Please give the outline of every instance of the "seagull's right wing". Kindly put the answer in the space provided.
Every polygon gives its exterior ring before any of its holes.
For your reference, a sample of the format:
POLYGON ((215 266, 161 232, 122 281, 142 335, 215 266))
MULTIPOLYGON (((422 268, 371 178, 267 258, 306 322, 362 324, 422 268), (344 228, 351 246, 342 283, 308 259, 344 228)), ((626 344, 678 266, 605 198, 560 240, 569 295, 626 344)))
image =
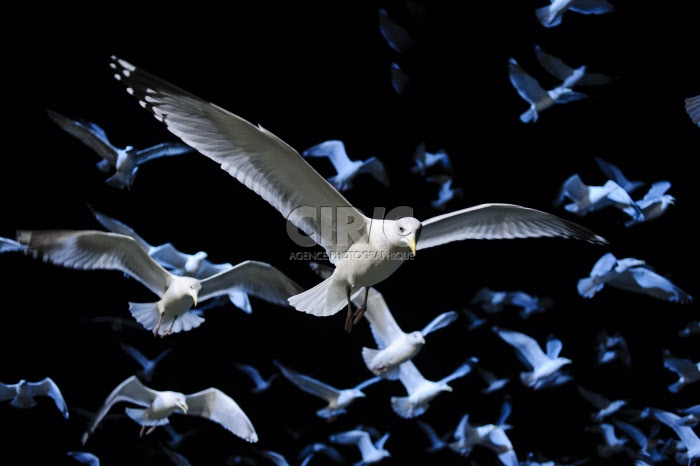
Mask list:
POLYGON ((112 167, 116 167, 118 153, 118 149, 110 143, 103 129, 93 123, 74 120, 68 118, 52 110, 47 110, 48 115, 60 128, 80 141, 95 152, 103 159, 109 162, 112 167))
POLYGON ((337 253, 347 251, 353 241, 335 241, 339 223, 335 218, 339 207, 343 216, 343 220, 352 216, 357 223, 350 227, 367 237, 370 219, 356 209, 293 148, 272 133, 214 104, 204 100, 141 69, 122 59, 112 57, 111 67, 115 73, 115 78, 123 83, 135 98, 174 134, 187 144, 216 162, 232 176, 264 199, 280 212, 284 218, 300 229, 326 250, 334 263, 337 253))
POLYGON ((331 386, 309 376, 299 373, 292 369, 287 367, 276 361, 272 362, 281 370, 283 375, 291 382, 300 389, 308 393, 328 401, 335 399, 339 396, 339 390, 331 386))
POLYGON ((517 63, 515 59, 511 58, 509 60, 509 78, 513 86, 521 97, 530 104, 534 104, 550 97, 545 89, 541 86, 537 80, 530 75, 517 63))

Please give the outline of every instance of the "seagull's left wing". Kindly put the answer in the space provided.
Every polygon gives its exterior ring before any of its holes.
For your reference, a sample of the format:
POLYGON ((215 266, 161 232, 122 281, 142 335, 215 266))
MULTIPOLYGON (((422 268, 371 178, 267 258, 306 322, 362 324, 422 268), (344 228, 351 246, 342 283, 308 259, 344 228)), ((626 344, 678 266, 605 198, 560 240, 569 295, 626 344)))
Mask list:
POLYGON ((551 214, 541 211, 516 205, 490 203, 467 208, 433 217, 422 222, 423 227, 417 245, 418 250, 440 245, 455 241, 470 239, 503 239, 545 237, 558 237, 579 239, 596 244, 608 244, 606 240, 584 227, 551 214))
POLYGON ((255 428, 246 414, 232 398, 220 390, 212 387, 193 394, 186 395, 186 401, 188 408, 187 414, 203 417, 218 423, 231 432, 243 439, 251 443, 259 441, 255 428))

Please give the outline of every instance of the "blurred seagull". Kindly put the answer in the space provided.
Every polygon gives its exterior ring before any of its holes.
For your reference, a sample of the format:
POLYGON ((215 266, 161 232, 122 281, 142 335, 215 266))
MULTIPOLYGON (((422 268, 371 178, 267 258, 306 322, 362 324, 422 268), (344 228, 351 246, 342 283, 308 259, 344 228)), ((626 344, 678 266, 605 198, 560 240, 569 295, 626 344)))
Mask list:
POLYGON ((289 297, 298 293, 302 289, 277 269, 266 263, 255 261, 244 261, 230 269, 202 280, 191 277, 175 275, 162 267, 130 236, 93 230, 49 230, 21 231, 17 233, 18 241, 28 246, 34 256, 59 266, 76 269, 96 269, 120 270, 141 283, 161 299, 151 303, 129 303, 132 316, 147 329, 153 331, 154 336, 164 336, 182 331, 188 331, 199 326, 205 319, 192 311, 198 302, 229 293, 231 289, 239 289, 249 294, 269 302, 286 306, 289 297))
POLYGON ((594 159, 603 173, 605 174, 608 179, 612 180, 630 194, 637 190, 646 184, 645 182, 636 180, 632 181, 627 178, 618 166, 608 162, 599 156, 595 156, 594 159))
POLYGON ((551 4, 547 6, 538 8, 534 11, 538 20, 544 27, 550 28, 560 25, 563 15, 568 11, 574 12, 587 15, 594 14, 598 15, 608 13, 614 10, 614 6, 606 0, 551 0, 551 4))
POLYGON ((687 113, 690 117, 693 123, 699 127, 700 127, 700 95, 697 96, 689 97, 684 100, 684 107, 687 113))
POLYGON ((520 378, 523 384, 534 389, 538 389, 543 388, 548 378, 558 373, 564 366, 572 363, 572 360, 559 355, 563 346, 561 340, 554 338, 549 338, 546 343, 546 354, 541 348, 537 341, 533 338, 521 332, 506 330, 495 326, 491 328, 497 335, 516 350, 520 360, 532 370, 520 373, 520 378))
POLYGON ((69 451, 65 454, 72 458, 77 462, 91 466, 100 466, 100 461, 98 457, 92 453, 83 451, 69 451))
MULTIPOLYGON (((370 288, 368 296, 368 309, 364 316, 369 321, 372 333, 379 349, 373 349, 366 347, 362 347, 362 356, 366 366, 374 374, 390 380, 395 380, 399 378, 399 365, 411 359, 421 350, 425 343, 425 337, 430 333, 451 324, 459 315, 454 311, 450 311, 440 314, 421 330, 407 333, 400 328, 381 294, 373 288, 370 288)), ((360 298, 355 298, 353 302, 357 302, 360 298)))
POLYGON ((270 450, 255 450, 259 455, 267 459, 277 466, 290 466, 290 465, 286 458, 281 454, 277 452, 270 450))
MULTIPOLYGON (((90 206, 90 210, 101 225, 111 232, 121 234, 132 237, 154 260, 167 270, 176 275, 188 276, 200 279, 204 279, 233 268, 232 263, 213 263, 207 259, 208 255, 205 251, 199 251, 193 254, 184 253, 176 249, 170 242, 155 246, 148 243, 130 227, 123 223, 96 210, 90 206)), ((238 289, 232 289, 228 294, 229 299, 234 305, 248 314, 252 314, 252 308, 247 294, 238 289)))
POLYGON ((282 371, 282 375, 298 388, 308 393, 324 400, 328 403, 326 407, 316 411, 317 416, 325 419, 330 422, 336 419, 338 416, 347 412, 347 408, 357 399, 366 397, 363 389, 382 380, 382 377, 377 376, 369 379, 351 388, 345 389, 338 389, 307 375, 298 372, 276 361, 272 362, 282 371))
POLYGON ((577 85, 589 86, 602 85, 610 82, 612 78, 600 73, 593 73, 585 69, 583 74, 578 73, 576 69, 568 65, 560 59, 544 51, 539 45, 535 45, 535 56, 538 61, 550 74, 563 82, 563 86, 571 88, 577 85))
POLYGON ((700 320, 693 320, 687 324, 678 332, 679 336, 683 337, 687 337, 693 335, 700 335, 700 320))
POLYGON ((416 422, 419 427, 426 435, 430 443, 426 450, 427 452, 432 453, 448 448, 449 438, 452 432, 448 432, 441 437, 437 434, 435 430, 428 423, 421 420, 417 420, 416 422))
POLYGON ((686 449, 683 456, 687 459, 687 466, 695 466, 700 459, 700 439, 691 426, 684 425, 681 417, 671 412, 665 411, 660 409, 654 408, 651 413, 655 418, 673 430, 678 438, 682 442, 686 449))
POLYGON ((29 382, 23 379, 14 384, 7 384, 0 382, 0 401, 5 401, 10 400, 9 404, 15 408, 24 409, 32 408, 38 405, 36 398, 46 396, 52 398, 55 404, 65 419, 69 419, 69 413, 66 403, 60 390, 54 381, 51 378, 47 377, 37 382, 29 382))
POLYGON ((682 422, 684 425, 693 427, 700 423, 700 404, 697 404, 688 408, 678 409, 677 412, 684 417, 682 417, 682 422))
POLYGON ((595 407, 597 411, 591 414, 591 419, 596 422, 600 423, 607 417, 619 411, 623 407, 627 405, 629 401, 620 399, 614 400, 609 399, 600 394, 586 388, 578 384, 577 388, 582 397, 595 407))
POLYGON ((453 180, 451 176, 443 174, 426 177, 426 181, 439 184, 440 187, 437 199, 431 200, 430 205, 435 209, 442 211, 446 209, 448 203, 456 199, 462 199, 463 195, 463 189, 459 187, 455 188, 453 186, 453 180))
POLYGON ((353 464, 353 466, 362 466, 377 463, 391 456, 390 452, 383 447, 391 434, 388 432, 376 441, 372 442, 370 434, 363 430, 355 429, 348 431, 342 432, 330 435, 330 441, 338 444, 355 445, 359 450, 362 456, 362 460, 353 464))
POLYGON ((684 304, 692 302, 693 298, 666 278, 658 274, 644 261, 634 258, 617 259, 612 253, 606 253, 596 262, 591 270, 589 277, 579 279, 577 288, 580 295, 585 298, 592 298, 607 285, 623 290, 651 296, 657 299, 684 304))
POLYGON ((634 217, 626 222, 624 226, 628 227, 657 218, 664 214, 671 205, 675 204, 675 197, 666 193, 671 186, 671 182, 663 180, 653 183, 648 191, 642 199, 635 201, 636 205, 642 213, 642 217, 634 217))
POLYGON ((700 362, 693 362, 692 360, 685 358, 680 358, 673 356, 666 348, 663 352, 663 364, 665 368, 675 373, 678 377, 677 381, 667 387, 670 392, 677 393, 683 388, 688 385, 696 382, 700 380, 700 362))
POLYGON ((270 387, 272 382, 280 376, 279 371, 272 374, 267 378, 263 377, 256 367, 248 364, 238 362, 234 364, 237 368, 248 376, 255 384, 253 388, 251 388, 251 392, 256 393, 261 393, 268 390, 270 387))
POLYGON ((478 365, 477 370, 482 378, 487 384, 481 391, 483 394, 487 394, 495 392, 505 387, 510 381, 510 377, 497 377, 495 373, 478 365))
POLYGON ((629 441, 629 438, 625 436, 619 437, 616 432, 615 427, 613 424, 602 422, 604 423, 595 424, 586 428, 587 431, 592 432, 596 432, 602 435, 603 443, 596 445, 596 449, 599 455, 603 458, 608 458, 622 451, 629 441))
POLYGON ((536 297, 522 291, 494 291, 486 287, 482 287, 476 293, 472 299, 471 304, 480 306, 484 311, 491 313, 501 312, 508 306, 521 307, 520 317, 526 319, 536 312, 542 312, 550 308, 553 304, 551 298, 546 297, 542 298, 536 297))
POLYGON ((161 360, 172 351, 173 347, 171 346, 165 349, 158 355, 154 358, 147 358, 142 352, 130 345, 123 343, 119 343, 119 346, 139 364, 141 368, 140 374, 146 382, 151 382, 155 370, 161 360))
POLYGON ((126 188, 131 190, 139 167, 149 161, 157 158, 180 155, 194 152, 194 148, 179 142, 165 142, 143 149, 138 150, 131 146, 119 148, 111 144, 102 128, 92 122, 72 120, 52 110, 47 110, 49 117, 62 129, 79 140, 99 155, 101 159, 97 166, 103 173, 115 172, 106 181, 107 185, 120 189, 126 188))
POLYGON ((621 361, 625 366, 630 366, 631 362, 631 357, 627 343, 625 339, 621 334, 617 333, 610 335, 604 330, 599 332, 596 338, 598 351, 597 352, 597 361, 599 365, 610 363, 616 360, 621 361))
POLYGON ((422 142, 418 144, 414 153, 414 164, 410 168, 411 173, 418 174, 425 176, 430 168, 439 165, 443 172, 450 174, 452 173, 452 164, 449 156, 446 151, 442 148, 433 153, 426 151, 426 142, 422 142))
POLYGON ((473 358, 469 361, 462 364, 454 371, 449 375, 437 381, 432 381, 425 378, 419 371, 413 362, 409 360, 403 363, 399 367, 399 378, 408 393, 408 396, 399 397, 395 396, 391 396, 391 403, 393 411, 403 418, 414 418, 423 414, 428 408, 431 401, 443 392, 452 392, 453 388, 448 383, 454 380, 465 376, 470 373, 472 369, 472 365, 477 359, 473 358))
POLYGON ((649 466, 666 461, 667 457, 666 451, 669 445, 668 441, 660 449, 654 448, 656 445, 656 436, 660 429, 660 425, 656 423, 652 425, 650 435, 645 434, 640 428, 633 424, 615 419, 613 422, 616 427, 627 435, 639 448, 635 451, 629 451, 634 458, 635 466, 649 466))
POLYGON ((112 57, 111 65, 117 79, 126 86, 127 91, 171 131, 202 154, 217 162, 234 177, 271 204, 287 221, 287 231, 299 246, 311 247, 316 244, 324 248, 335 268, 332 276, 306 291, 289 298, 289 303, 297 310, 318 316, 330 316, 347 309, 344 329, 349 333, 366 309, 366 302, 353 312, 351 298, 364 289, 365 297, 370 287, 388 278, 418 250, 468 239, 501 239, 543 237, 575 238, 594 244, 607 244, 606 240, 580 225, 541 211, 510 204, 484 204, 440 215, 421 222, 409 214, 410 208, 395 208, 381 219, 372 219, 353 206, 294 149, 267 130, 256 126, 218 106, 202 99, 116 57, 112 57), (337 220, 342 217, 347 224, 341 225, 337 220))
MULTIPOLYGON (((509 76, 511 83, 521 97, 530 104, 530 108, 520 115, 520 120, 524 123, 537 122, 539 118, 539 114, 543 111, 558 104, 564 104, 589 97, 582 93, 574 91, 568 87, 566 82, 550 90, 546 90, 540 85, 538 81, 525 71, 519 63, 513 58, 509 58, 509 76)), ((581 79, 585 72, 585 65, 576 69, 568 79, 568 82, 574 82, 581 79)))
POLYGON ((378 181, 385 186, 389 186, 389 180, 387 172, 381 160, 375 157, 371 157, 365 160, 351 160, 348 156, 343 142, 339 140, 328 140, 311 147, 302 152, 303 157, 327 157, 330 161, 335 169, 337 174, 327 179, 338 191, 343 192, 352 189, 354 178, 361 174, 370 174, 378 181))
POLYGON ((393 19, 392 19, 385 8, 378 9, 379 29, 382 36, 390 47, 398 54, 403 55, 415 45, 416 41, 409 33, 407 29, 400 25, 393 19))
POLYGON ((410 83, 410 78, 401 68, 398 63, 392 62, 390 66, 390 74, 392 87, 399 96, 404 95, 406 89, 410 83))
POLYGON ((233 399, 218 389, 213 387, 191 394, 187 394, 171 391, 160 391, 154 390, 142 384, 136 376, 131 376, 118 385, 108 396, 84 433, 81 439, 83 446, 95 429, 114 404, 121 402, 131 403, 144 407, 143 409, 126 407, 126 414, 137 423, 141 425, 140 436, 150 434, 156 427, 168 424, 170 414, 180 414, 201 417, 217 423, 235 435, 249 442, 253 443, 258 441, 258 436, 249 418, 233 399))
POLYGON ((588 185, 583 182, 578 174, 574 174, 563 183, 554 205, 560 205, 567 199, 573 202, 564 205, 565 210, 582 217, 588 214, 610 206, 615 207, 637 221, 644 221, 644 215, 640 206, 633 200, 628 192, 612 180, 607 180, 603 186, 588 185))
POLYGON ((476 445, 480 446, 488 449, 496 453, 500 462, 504 465, 509 466, 520 466, 512 444, 505 431, 511 427, 502 423, 494 424, 487 424, 476 426, 469 423, 469 414, 464 414, 454 432, 453 436, 455 440, 449 443, 449 448, 463 456, 469 456, 476 445))
POLYGON ((315 442, 304 447, 303 447, 298 456, 301 461, 300 466, 307 466, 311 460, 313 458, 319 454, 322 454, 338 463, 344 463, 345 461, 340 452, 335 448, 322 442, 315 442))

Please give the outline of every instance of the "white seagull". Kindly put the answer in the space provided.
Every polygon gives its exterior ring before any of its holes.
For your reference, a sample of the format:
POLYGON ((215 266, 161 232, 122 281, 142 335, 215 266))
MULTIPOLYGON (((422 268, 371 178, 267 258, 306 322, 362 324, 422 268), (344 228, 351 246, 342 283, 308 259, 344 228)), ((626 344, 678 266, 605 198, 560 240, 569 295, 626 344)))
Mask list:
POLYGON ((582 397, 595 407, 598 410, 591 414, 591 419, 596 422, 600 423, 606 418, 612 415, 628 404, 628 401, 621 399, 611 400, 604 396, 578 384, 577 388, 582 397))
POLYGON ((154 358, 150 358, 144 355, 141 351, 130 345, 123 343, 119 343, 119 346, 137 362, 141 368, 139 375, 141 375, 146 382, 151 382, 155 370, 162 359, 172 351, 173 346, 169 346, 162 351, 154 358))
POLYGON ((595 263, 588 277, 579 279, 577 286, 578 292, 582 297, 590 299, 603 289, 605 285, 634 293, 645 294, 661 300, 684 304, 692 302, 693 298, 666 278, 658 274, 645 261, 634 258, 617 259, 612 253, 606 253, 595 263))
POLYGON ((52 398, 55 404, 65 419, 69 419, 69 413, 66 403, 60 390, 54 381, 51 378, 47 377, 36 382, 29 382, 23 379, 14 384, 7 384, 0 382, 0 401, 5 401, 10 400, 9 404, 15 408, 24 409, 28 409, 38 405, 36 398, 46 396, 52 398))
POLYGON ((414 152, 414 163, 410 168, 411 173, 418 174, 425 177, 430 167, 439 166, 444 173, 451 174, 453 169, 450 158, 447 152, 442 148, 433 153, 426 150, 426 143, 424 142, 419 143, 414 152))
POLYGON ((611 82, 611 78, 601 73, 593 73, 585 69, 583 74, 579 74, 576 68, 571 67, 562 60, 544 51, 539 45, 535 45, 535 55, 538 62, 553 76, 562 81, 565 87, 572 88, 577 85, 590 86, 602 85, 611 82))
POLYGON ((344 463, 345 461, 340 452, 335 448, 322 442, 314 442, 303 447, 299 453, 298 458, 301 462, 299 466, 307 466, 312 459, 320 454, 322 454, 338 463, 344 463))
POLYGON ((123 402, 135 404, 144 408, 137 408, 129 407, 125 408, 127 415, 141 426, 140 436, 148 435, 158 426, 169 424, 169 417, 173 414, 180 414, 201 417, 217 423, 235 435, 249 442, 253 443, 258 441, 258 436, 253 425, 245 413, 232 398, 220 390, 213 387, 191 394, 185 394, 173 391, 160 391, 152 389, 146 386, 134 375, 124 380, 109 394, 81 438, 83 446, 103 418, 116 403, 123 402))
POLYGON ((454 440, 448 444, 449 448, 463 456, 469 456, 475 446, 479 446, 487 448, 496 453, 500 462, 506 466, 519 466, 519 462, 513 446, 505 431, 511 427, 500 422, 496 424, 487 424, 476 426, 469 424, 469 414, 464 414, 453 434, 454 440))
MULTIPOLYGON (((366 347, 362 347, 362 357, 367 368, 374 374, 390 380, 395 380, 399 378, 399 365, 411 359, 421 350, 425 343, 425 337, 430 333, 451 324, 459 315, 454 311, 447 311, 437 316, 420 331, 404 332, 399 326, 381 294, 373 288, 370 288, 367 301, 368 309, 364 316, 369 321, 372 334, 379 349, 374 349, 366 347)), ((352 302, 356 303, 361 300, 356 297, 352 302)))
POLYGON ((331 422, 338 416, 347 412, 347 408, 357 399, 367 397, 363 389, 382 380, 382 377, 376 376, 366 380, 353 387, 345 389, 338 389, 310 376, 300 373, 293 369, 284 365, 277 361, 273 361, 276 366, 282 371, 282 375, 286 378, 294 385, 301 390, 324 400, 328 403, 325 407, 316 411, 316 415, 331 422))
MULTIPOLYGON (((509 78, 511 83, 518 93, 526 102, 530 104, 530 108, 520 115, 520 120, 524 123, 537 122, 541 112, 558 104, 564 104, 587 98, 586 94, 574 91, 565 82, 555 88, 548 90, 542 87, 536 79, 526 72, 522 66, 513 58, 509 58, 509 78)), ((585 72, 585 65, 574 70, 568 81, 573 83, 582 78, 585 72)))
POLYGON ((362 466, 377 463, 391 456, 390 452, 384 448, 384 446, 389 437, 390 433, 385 434, 375 442, 372 442, 370 435, 366 430, 355 429, 330 435, 329 440, 335 443, 349 445, 355 445, 359 450, 363 459, 352 466, 362 466))
POLYGON ((511 306, 521 308, 520 313, 521 318, 526 319, 536 312, 543 312, 552 307, 553 303, 552 299, 547 297, 540 298, 529 294, 523 291, 496 291, 492 290, 487 287, 482 287, 474 295, 471 302, 472 305, 479 305, 485 311, 489 313, 497 313, 502 311, 507 307, 511 306))
POLYGON ((530 370, 521 372, 520 377, 523 384, 534 389, 538 389, 542 388, 565 366, 572 363, 571 359, 559 356, 563 345, 560 339, 553 338, 549 338, 546 343, 546 354, 542 349, 537 341, 533 338, 525 334, 520 332, 502 329, 494 326, 492 329, 498 336, 515 349, 522 363, 529 366, 530 370))
POLYGON ((72 120, 52 110, 47 110, 49 117, 62 129, 79 140, 102 158, 97 165, 100 170, 105 173, 114 172, 106 181, 107 185, 120 189, 131 189, 140 166, 149 161, 158 158, 181 155, 194 152, 194 148, 179 142, 166 142, 142 149, 136 149, 132 146, 127 146, 123 148, 119 148, 110 143, 103 129, 94 123, 85 121, 72 120))
POLYGON ((561 24, 563 15, 568 11, 589 15, 593 14, 598 15, 608 13, 614 10, 614 6, 606 0, 551 0, 548 6, 536 8, 535 13, 538 20, 544 27, 551 28, 561 24))
POLYGON ((434 209, 442 211, 446 209, 448 203, 456 199, 461 199, 463 196, 463 189, 459 187, 455 188, 453 185, 453 179, 450 175, 444 174, 440 174, 427 177, 426 181, 438 184, 440 188, 439 190, 437 199, 431 200, 430 204, 434 209))
POLYGON ((360 319, 366 308, 366 304, 353 313, 350 297, 386 279, 418 250, 466 239, 495 239, 541 237, 559 237, 580 239, 595 244, 606 244, 606 240, 580 225, 541 211, 511 204, 484 204, 437 216, 422 222, 411 216, 410 208, 395 208, 380 219, 372 219, 353 206, 295 150, 272 133, 116 57, 112 57, 111 65, 116 79, 122 82, 133 96, 174 134, 206 156, 219 163, 221 167, 276 208, 288 222, 287 232, 301 246, 321 245, 335 268, 332 276, 312 288, 289 299, 290 304, 299 311, 319 316, 333 315, 347 308, 345 330, 350 331, 354 322, 360 319))
POLYGON ((330 160, 337 174, 327 179, 338 191, 343 192, 347 191, 353 188, 353 182, 356 176, 363 174, 368 174, 372 176, 384 186, 390 186, 388 174, 381 160, 376 157, 371 157, 365 160, 351 160, 346 151, 345 144, 339 140, 327 140, 311 147, 302 152, 303 157, 326 157, 330 160))
POLYGON ((300 292, 301 288, 277 269, 266 263, 255 261, 244 261, 230 269, 202 280, 191 277, 176 275, 162 268, 132 237, 115 233, 92 230, 47 230, 17 231, 17 241, 28 246, 33 256, 62 267, 87 270, 120 270, 141 283, 161 299, 150 303, 129 303, 132 316, 147 329, 153 331, 154 336, 162 336, 183 331, 188 331, 199 326, 204 320, 193 308, 198 302, 229 293, 234 288, 269 302, 286 306, 289 297, 300 292))
POLYGON ((572 202, 564 205, 564 209, 581 217, 610 206, 617 208, 636 221, 644 221, 644 215, 641 208, 632 198, 629 193, 613 180, 607 180, 603 186, 589 185, 584 183, 578 174, 573 174, 563 183, 554 205, 560 205, 567 199, 572 202))
POLYGON ((682 418, 674 413, 659 409, 653 408, 651 412, 655 418, 673 430, 687 450, 681 455, 687 459, 687 466, 695 466, 700 460, 700 439, 692 427, 684 425, 682 418))
POLYGON ((667 387, 670 392, 674 393, 678 393, 681 389, 690 384, 700 381, 700 362, 694 362, 687 358, 681 358, 673 356, 666 348, 663 352, 663 364, 665 368, 673 372, 678 376, 678 380, 667 387))
POLYGON ((251 392, 256 393, 261 393, 268 390, 270 387, 272 382, 280 376, 279 372, 272 373, 268 378, 263 377, 257 368, 249 364, 235 362, 234 364, 237 368, 248 376, 253 382, 255 386, 251 388, 251 392))
MULTIPOLYGON (((96 210, 90 206, 90 210, 101 225, 112 233, 118 233, 132 237, 152 258, 167 270, 174 274, 204 279, 233 268, 233 263, 214 263, 208 260, 208 253, 204 251, 199 251, 193 254, 185 253, 178 250, 169 242, 154 246, 144 240, 134 229, 119 221, 96 210)), ((228 295, 229 299, 234 305, 248 314, 252 314, 252 308, 247 294, 238 289, 232 289, 228 295)))
POLYGON ((393 411, 403 418, 414 418, 422 415, 429 407, 429 403, 439 395, 444 392, 452 392, 453 388, 448 383, 454 380, 465 376, 470 373, 472 369, 472 365, 477 359, 473 358, 469 361, 462 364, 449 375, 437 381, 427 380, 420 372, 411 360, 406 361, 399 366, 399 378, 407 392, 408 396, 399 397, 395 396, 391 396, 391 403, 393 411))
POLYGON ((636 180, 629 180, 619 167, 607 161, 601 157, 595 155, 594 159, 603 173, 605 174, 608 179, 612 180, 630 194, 637 190, 646 184, 644 181, 636 180))
POLYGON ((637 200, 636 203, 642 214, 642 218, 632 218, 625 223, 625 226, 628 227, 660 217, 666 212, 671 205, 675 204, 675 197, 666 193, 671 186, 670 181, 662 180, 652 184, 648 192, 644 195, 642 199, 637 200))

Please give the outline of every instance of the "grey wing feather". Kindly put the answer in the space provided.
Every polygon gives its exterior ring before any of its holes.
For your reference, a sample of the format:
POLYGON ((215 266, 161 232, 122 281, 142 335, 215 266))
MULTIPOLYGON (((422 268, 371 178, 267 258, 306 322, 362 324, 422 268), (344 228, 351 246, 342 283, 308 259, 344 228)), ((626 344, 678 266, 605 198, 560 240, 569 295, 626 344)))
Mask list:
POLYGON ((434 217, 422 222, 423 227, 417 245, 418 250, 440 245, 455 241, 470 239, 501 239, 547 237, 559 237, 580 239, 596 244, 607 244, 606 240, 582 226, 542 211, 511 204, 495 204, 483 204, 434 217))
POLYGON ((110 143, 103 129, 94 123, 77 121, 68 118, 51 110, 47 110, 49 117, 62 129, 79 140, 85 145, 97 153, 102 158, 108 161, 112 166, 116 166, 118 149, 110 143))
POLYGON ((140 165, 148 161, 158 158, 181 155, 194 152, 193 148, 185 144, 177 142, 162 142, 164 143, 157 144, 148 148, 142 149, 137 151, 135 156, 136 164, 140 165))
POLYGON ((421 334, 424 336, 434 331, 445 327, 455 321, 458 316, 457 311, 449 311, 439 315, 435 318, 427 325, 421 330, 421 334))
POLYGON ((272 362, 281 370, 283 375, 291 382, 300 389, 308 393, 329 401, 338 397, 340 391, 334 387, 331 386, 311 377, 300 373, 292 369, 287 367, 276 361, 272 362))

